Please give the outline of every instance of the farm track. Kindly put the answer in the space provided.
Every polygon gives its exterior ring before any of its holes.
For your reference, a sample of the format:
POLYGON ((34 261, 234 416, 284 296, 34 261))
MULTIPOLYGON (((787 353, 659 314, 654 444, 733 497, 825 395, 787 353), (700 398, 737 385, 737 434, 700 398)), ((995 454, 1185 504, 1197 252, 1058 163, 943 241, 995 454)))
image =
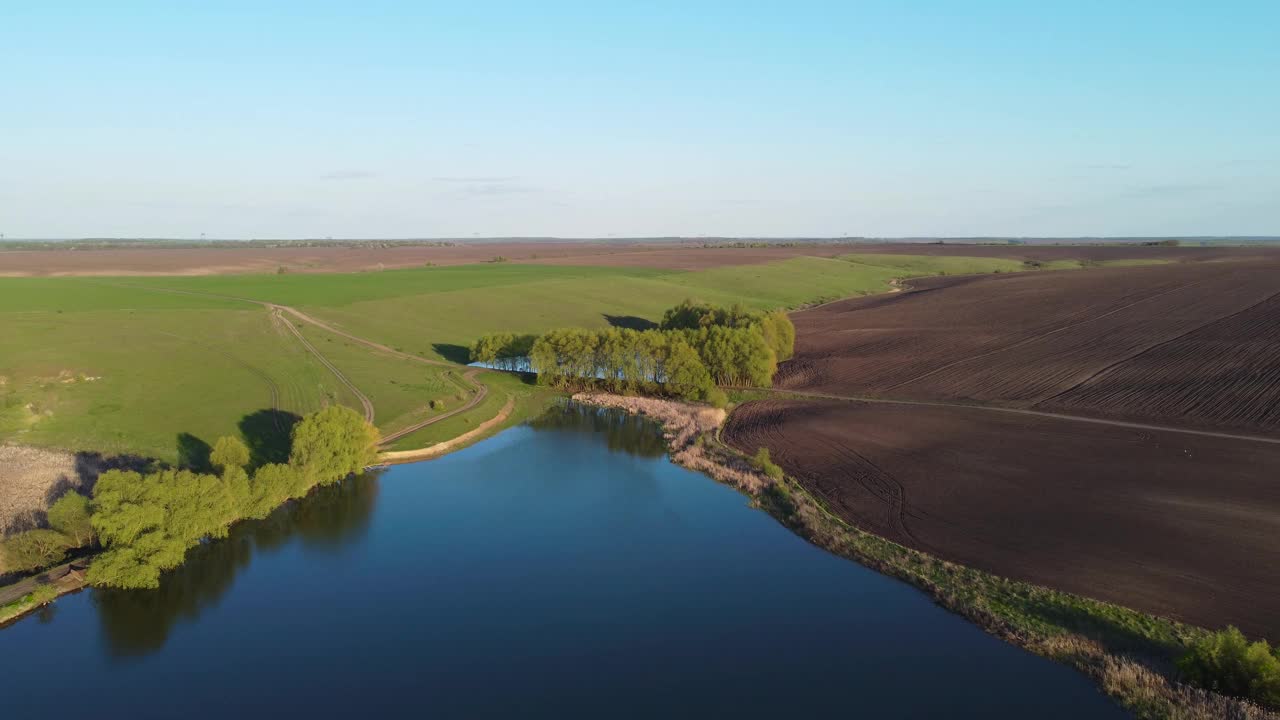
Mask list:
POLYGON ((462 375, 466 380, 479 388, 465 404, 453 410, 414 424, 383 437, 381 441, 382 445, 388 445, 399 439, 431 425, 472 409, 479 405, 488 394, 488 387, 474 380, 479 369, 473 368, 462 375))
POLYGON ((333 374, 335 378, 352 392, 362 407, 365 420, 371 424, 375 422, 375 408, 371 400, 348 378, 332 363, 290 322, 282 317, 280 308, 272 307, 270 311, 274 317, 279 318, 284 327, 294 336, 311 355, 333 374))
POLYGON ((1039 410, 953 402, 892 399, 868 396, 854 396, 801 391, 778 388, 723 386, 728 389, 764 392, 789 397, 871 404, 950 408, 1036 417, 1071 422, 1086 423, 1130 429, 1190 435, 1280 445, 1280 438, 1148 423, 1039 410))

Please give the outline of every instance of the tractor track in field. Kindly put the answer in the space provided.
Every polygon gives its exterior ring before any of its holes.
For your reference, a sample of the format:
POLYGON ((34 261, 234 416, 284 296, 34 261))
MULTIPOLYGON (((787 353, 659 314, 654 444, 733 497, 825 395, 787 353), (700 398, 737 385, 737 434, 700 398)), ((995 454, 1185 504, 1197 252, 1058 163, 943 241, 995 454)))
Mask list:
POLYGON ((279 320, 284 326, 303 346, 314 357, 335 376, 337 380, 350 390, 361 404, 364 417, 367 422, 374 425, 375 415, 375 408, 371 400, 348 378, 313 345, 295 326, 286 319, 282 317, 280 309, 272 307, 271 312, 273 317, 279 320))

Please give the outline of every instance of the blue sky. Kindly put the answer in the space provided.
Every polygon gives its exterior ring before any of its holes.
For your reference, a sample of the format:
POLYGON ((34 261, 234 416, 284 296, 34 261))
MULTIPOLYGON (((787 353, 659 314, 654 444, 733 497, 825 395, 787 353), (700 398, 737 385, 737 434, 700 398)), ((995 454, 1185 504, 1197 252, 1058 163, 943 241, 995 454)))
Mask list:
POLYGON ((574 3, 544 2, 25 2, 0 0, 0 232, 8 236, 341 237, 749 235, 779 236, 1280 234, 1280 2, 776 2, 574 3))

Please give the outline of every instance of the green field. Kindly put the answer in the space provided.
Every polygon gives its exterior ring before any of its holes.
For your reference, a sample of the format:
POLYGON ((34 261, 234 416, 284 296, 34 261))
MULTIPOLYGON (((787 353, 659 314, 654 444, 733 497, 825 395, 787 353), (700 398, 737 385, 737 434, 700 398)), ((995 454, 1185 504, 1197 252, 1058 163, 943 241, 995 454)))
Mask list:
MULTIPOLYGON (((496 331, 541 332, 554 327, 637 326, 660 319, 663 310, 689 297, 724 305, 740 302, 757 309, 794 308, 826 300, 885 291, 892 279, 923 275, 1004 272, 1032 269, 1019 261, 1003 259, 860 254, 834 259, 810 257, 689 272, 639 268, 571 267, 495 263, 362 273, 102 278, 0 278, 0 441, 110 453, 136 453, 172 462, 178 459, 178 435, 186 433, 207 442, 234 432, 247 415, 274 408, 301 414, 334 402, 360 407, 356 397, 259 301, 290 305, 351 334, 429 359, 465 362, 467 346, 480 335, 496 331)), ((397 357, 292 318, 288 320, 374 404, 378 426, 387 433, 459 407, 473 390, 454 371, 397 357)), ((523 392, 490 378, 495 389, 479 407, 430 426, 396 442, 395 448, 422 446, 457 435, 496 413, 507 395, 523 392)))

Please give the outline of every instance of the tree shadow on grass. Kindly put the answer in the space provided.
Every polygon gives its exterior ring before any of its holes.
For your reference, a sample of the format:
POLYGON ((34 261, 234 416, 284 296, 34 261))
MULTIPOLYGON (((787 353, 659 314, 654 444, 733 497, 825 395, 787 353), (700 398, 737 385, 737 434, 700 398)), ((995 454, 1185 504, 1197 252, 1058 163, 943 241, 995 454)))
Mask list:
POLYGON ((119 470, 148 473, 158 470, 164 465, 155 459, 130 454, 107 456, 97 452, 80 451, 75 454, 75 469, 78 481, 73 487, 71 483, 58 483, 51 489, 47 499, 51 503, 67 491, 74 489, 86 495, 91 495, 99 475, 110 470, 119 470))
POLYGON ((604 319, 614 328, 635 330, 640 331, 659 328, 658 324, 648 319, 636 316, 626 316, 603 314, 604 319))
POLYGON ((177 435, 177 447, 178 467, 200 473, 212 472, 210 457, 212 448, 207 442, 189 433, 184 432, 177 435))
POLYGON ((1133 622, 1146 622, 1141 614, 1120 610, 1113 614, 1107 612, 1104 606, 1097 606, 1086 600, 1084 605, 1068 596, 1051 593, 1013 599, 1012 604, 1024 614, 1100 642, 1112 650, 1142 657, 1150 661, 1171 663, 1182 651, 1181 644, 1171 637, 1162 639, 1129 624, 1133 622))
POLYGON ((253 469, 267 464, 287 462, 291 449, 293 428, 301 420, 300 416, 290 412, 276 409, 264 409, 244 416, 238 426, 247 446, 250 451, 250 461, 253 469))
POLYGON ((435 352, 448 361, 462 364, 466 364, 470 362, 470 350, 463 346, 455 344, 439 343, 434 343, 432 347, 435 352))

